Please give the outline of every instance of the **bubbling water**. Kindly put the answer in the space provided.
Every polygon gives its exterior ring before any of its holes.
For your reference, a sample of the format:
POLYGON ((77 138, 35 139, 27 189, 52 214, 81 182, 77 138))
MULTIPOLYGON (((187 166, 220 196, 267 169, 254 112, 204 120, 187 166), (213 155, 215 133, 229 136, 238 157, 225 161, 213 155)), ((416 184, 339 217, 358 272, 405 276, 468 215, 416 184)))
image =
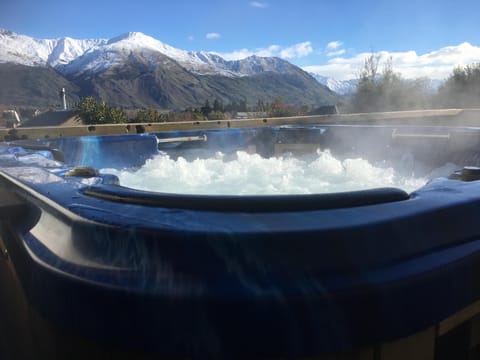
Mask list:
MULTIPOLYGON (((104 169, 100 172, 118 175, 121 186, 142 190, 168 193, 224 195, 308 194, 349 191, 381 187, 396 187, 410 192, 424 185, 431 176, 402 175, 391 166, 374 165, 361 158, 336 159, 328 150, 322 151, 318 150, 315 154, 299 157, 289 155, 267 158, 241 151, 237 152, 233 158, 220 153, 211 158, 188 161, 181 156, 174 160, 164 153, 146 161, 144 166, 135 171, 104 169)), ((454 167, 447 166, 449 169, 436 169, 436 175, 449 174, 454 167)))

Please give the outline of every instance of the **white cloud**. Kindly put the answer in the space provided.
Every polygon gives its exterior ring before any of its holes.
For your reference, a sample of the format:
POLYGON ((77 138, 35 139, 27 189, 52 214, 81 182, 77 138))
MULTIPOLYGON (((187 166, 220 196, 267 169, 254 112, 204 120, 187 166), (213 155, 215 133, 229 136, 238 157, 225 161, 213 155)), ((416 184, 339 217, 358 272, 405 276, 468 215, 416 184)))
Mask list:
POLYGON ((343 55, 345 52, 345 50, 344 49, 340 49, 340 50, 329 52, 327 54, 328 57, 331 57, 343 55))
POLYGON ((326 48, 327 54, 326 52, 327 57, 333 57, 342 55, 346 52, 344 49, 340 49, 343 47, 343 42, 339 41, 332 41, 327 44, 326 48))
MULTIPOLYGON (((397 52, 382 51, 377 53, 380 57, 380 71, 384 61, 391 58, 393 70, 399 73, 405 78, 412 78, 427 77, 440 80, 445 79, 450 75, 456 66, 461 66, 480 62, 480 47, 471 45, 470 43, 466 42, 455 46, 449 46, 427 53, 418 55, 415 51, 397 52)), ((334 78, 338 80, 346 80, 356 78, 363 67, 365 59, 371 55, 371 53, 362 53, 350 58, 336 57, 329 60, 327 64, 321 65, 306 66, 303 69, 307 71, 334 78)))
POLYGON ((255 55, 263 57, 279 57, 285 59, 299 58, 312 54, 313 50, 310 40, 287 47, 282 47, 278 45, 271 45, 267 47, 263 48, 251 49, 245 49, 236 50, 232 52, 219 54, 220 55, 227 60, 237 60, 245 58, 249 56, 255 55))
POLYGON ((195 39, 196 38, 192 35, 191 35, 186 38, 190 41, 194 41, 195 39))
POLYGON ((271 45, 266 48, 260 48, 253 52, 252 55, 254 54, 258 56, 264 57, 279 56, 279 54, 281 51, 281 47, 278 45, 271 45))
POLYGON ((297 58, 304 57, 312 53, 313 49, 310 41, 306 41, 306 42, 299 43, 284 49, 280 51, 280 57, 285 59, 292 58, 297 58))
POLYGON ((210 39, 209 40, 213 39, 217 39, 221 37, 221 35, 220 34, 215 32, 210 32, 212 33, 207 33, 206 35, 206 39, 210 39))
POLYGON ((343 42, 339 41, 332 41, 327 44, 327 50, 335 50, 343 46, 343 42))
POLYGON ((246 58, 255 54, 255 52, 245 48, 244 49, 236 50, 232 52, 226 53, 218 53, 220 56, 227 60, 237 60, 246 58))
POLYGON ((252 1, 248 4, 250 4, 250 6, 257 8, 267 8, 268 6, 268 4, 264 2, 258 1, 252 1))

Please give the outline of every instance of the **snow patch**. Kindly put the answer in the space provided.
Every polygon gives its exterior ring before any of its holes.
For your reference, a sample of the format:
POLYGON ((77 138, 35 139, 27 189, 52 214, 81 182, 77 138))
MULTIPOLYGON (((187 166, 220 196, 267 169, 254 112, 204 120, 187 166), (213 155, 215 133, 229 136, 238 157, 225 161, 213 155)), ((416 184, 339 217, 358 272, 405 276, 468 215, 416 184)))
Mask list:
POLYGON ((9 62, 31 66, 51 66, 64 74, 81 74, 87 72, 100 72, 123 63, 133 54, 139 54, 153 65, 158 64, 158 53, 172 59, 187 70, 200 75, 220 75, 234 77, 249 76, 267 71, 286 73, 292 71, 293 66, 283 59, 253 56, 240 60, 230 61, 226 60, 218 54, 204 51, 194 52, 175 48, 141 32, 129 32, 110 39, 100 39, 78 40, 67 37, 56 39, 36 39, 6 30, 0 28, 0 48, 4 51, 0 52, 0 62, 9 62))

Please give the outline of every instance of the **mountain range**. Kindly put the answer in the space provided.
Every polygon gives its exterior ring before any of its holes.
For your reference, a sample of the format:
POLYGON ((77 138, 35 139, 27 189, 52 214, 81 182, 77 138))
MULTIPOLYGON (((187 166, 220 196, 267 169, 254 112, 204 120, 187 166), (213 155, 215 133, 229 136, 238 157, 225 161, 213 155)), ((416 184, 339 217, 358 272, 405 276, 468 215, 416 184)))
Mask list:
POLYGON ((112 105, 127 108, 143 108, 152 107, 168 109, 178 109, 201 106, 208 100, 219 99, 226 103, 245 101, 249 104, 255 104, 259 100, 268 102, 280 97, 288 104, 329 105, 336 103, 339 95, 298 67, 280 58, 251 56, 241 60, 229 61, 212 52, 196 52, 177 49, 142 33, 132 32, 109 39, 96 39, 78 40, 67 37, 56 39, 36 39, 6 30, 0 30, 0 76, 2 83, 0 90, 0 104, 40 106, 59 103, 59 89, 65 88, 70 102, 74 102, 85 96, 93 96, 112 105))
POLYGON ((309 74, 317 80, 317 81, 326 86, 333 91, 340 95, 345 96, 351 95, 356 89, 358 83, 358 79, 343 80, 339 80, 324 76, 313 73, 309 74))

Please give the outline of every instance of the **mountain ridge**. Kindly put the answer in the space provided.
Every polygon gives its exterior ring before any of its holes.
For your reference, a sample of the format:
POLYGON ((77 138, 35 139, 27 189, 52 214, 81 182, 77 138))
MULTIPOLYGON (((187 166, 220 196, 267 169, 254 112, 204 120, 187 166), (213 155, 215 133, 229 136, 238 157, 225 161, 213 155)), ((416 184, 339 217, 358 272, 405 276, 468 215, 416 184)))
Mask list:
MULTIPOLYGON (((226 60, 217 53, 201 51, 195 52, 175 48, 140 32, 129 32, 110 39, 94 39, 78 40, 67 37, 55 39, 36 39, 2 29, 0 35, 0 66, 11 63, 25 66, 50 68, 72 85, 68 87, 73 90, 73 96, 80 97, 92 95, 117 106, 140 107, 161 107, 177 109, 187 106, 199 106, 209 99, 218 98, 226 102, 245 100, 253 104, 260 98, 254 99, 252 93, 266 101, 282 96, 286 102, 321 105, 334 103, 337 95, 298 67, 281 58, 252 56, 239 60, 226 60), (267 79, 275 83, 276 88, 261 83, 267 79)), ((31 70, 17 67, 16 71, 30 74, 31 70)), ((14 92, 25 98, 21 93, 21 89, 17 87, 14 92)), ((54 83, 62 82, 57 79, 54 83)))

